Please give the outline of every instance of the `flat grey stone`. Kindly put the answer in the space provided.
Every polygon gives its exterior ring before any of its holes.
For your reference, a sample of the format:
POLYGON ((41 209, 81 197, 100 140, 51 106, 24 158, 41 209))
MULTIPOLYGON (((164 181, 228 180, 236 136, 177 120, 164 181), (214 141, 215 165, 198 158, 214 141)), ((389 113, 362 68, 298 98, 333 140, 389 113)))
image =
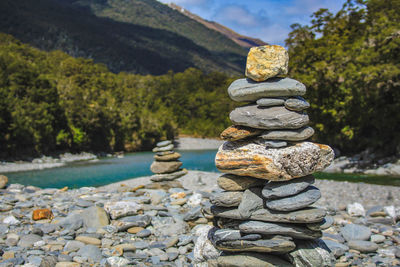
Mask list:
POLYGON ((277 140, 292 141, 294 142, 299 141, 303 141, 309 138, 314 135, 314 130, 312 127, 306 126, 306 127, 298 129, 290 130, 279 130, 265 131, 260 137, 266 140, 277 140))
POLYGON ((256 101, 257 105, 263 107, 277 106, 281 106, 284 105, 285 101, 285 99, 283 98, 261 98, 256 101))
POLYGON ((175 151, 171 150, 167 151, 164 151, 156 152, 156 155, 161 156, 169 155, 175 153, 175 151))
POLYGON ((333 234, 325 232, 323 232, 323 239, 329 239, 343 244, 344 243, 347 241, 341 236, 343 235, 337 234, 333 234))
POLYGON ((239 228, 242 233, 251 234, 256 233, 264 235, 278 235, 289 236, 298 239, 316 239, 322 237, 321 231, 314 231, 307 228, 303 226, 299 226, 294 224, 276 223, 263 222, 257 221, 247 221, 240 224, 239 228))
POLYGON ((270 199, 280 198, 295 195, 303 191, 309 186, 315 182, 315 178, 311 175, 310 175, 299 178, 296 178, 288 181, 278 182, 268 182, 264 187, 262 191, 263 197, 270 199))
POLYGON ((186 221, 194 220, 200 217, 202 217, 201 208, 201 206, 199 205, 197 206, 196 206, 191 209, 186 213, 185 214, 183 218, 186 221))
POLYGON ((103 257, 101 252, 99 248, 97 246, 91 245, 85 245, 87 246, 82 247, 77 253, 78 256, 85 257, 95 262, 99 262, 101 261, 103 257))
POLYGON ((118 231, 124 231, 132 227, 145 227, 150 224, 151 220, 151 217, 147 215, 139 215, 135 216, 132 216, 124 217, 115 222, 116 226, 118 227, 118 231))
POLYGON ((375 235, 371 235, 371 242, 377 243, 381 243, 385 241, 386 240, 385 236, 378 234, 373 234, 375 235))
POLYGON ((242 240, 222 241, 217 243, 216 246, 219 250, 226 251, 231 251, 229 252, 236 251, 241 252, 246 251, 268 253, 285 253, 290 251, 295 248, 295 243, 289 240, 285 239, 275 238, 270 239, 248 240, 242 240))
POLYGON ((88 228, 92 228, 99 229, 109 224, 109 219, 107 214, 104 208, 97 206, 94 206, 87 208, 81 213, 82 219, 83 217, 84 225, 88 228))
POLYGON ((288 110, 284 107, 271 107, 261 108, 254 104, 253 104, 235 108, 230 114, 230 120, 236 125, 248 126, 254 128, 271 130, 278 129, 297 129, 301 128, 305 126, 309 123, 309 116, 305 113, 297 112, 288 110))
POLYGON ((222 267, 277 267, 275 266, 284 267, 294 267, 290 263, 276 256, 270 254, 260 253, 253 253, 250 252, 246 253, 242 253, 233 255, 221 256, 217 258, 217 266, 222 267))
POLYGON ((354 224, 347 224, 341 229, 341 233, 344 238, 346 241, 357 240, 369 240, 371 235, 371 231, 368 227, 360 225, 354 224))
POLYGON ((167 181, 171 181, 179 178, 187 174, 188 173, 187 169, 182 169, 171 173, 159 174, 152 175, 150 179, 155 182, 167 181))
POLYGON ((312 224, 308 224, 306 225, 309 229, 314 230, 323 230, 327 229, 333 225, 334 221, 333 217, 331 216, 326 216, 323 221, 316 223, 312 224))
POLYGON ((269 200, 266 201, 266 207, 273 210, 282 211, 292 211, 301 209, 309 206, 319 200, 321 196, 320 190, 313 186, 309 186, 303 191, 295 195, 286 197, 284 198, 269 200))
POLYGON ((157 143, 156 146, 159 147, 164 147, 169 145, 172 144, 172 141, 168 140, 164 141, 162 141, 157 143))
POLYGON ((172 151, 174 149, 174 145, 172 144, 169 145, 161 147, 157 147, 152 150, 154 152, 159 152, 172 151))
POLYGON ((287 109, 297 111, 301 111, 310 107, 310 104, 302 97, 298 96, 296 97, 292 97, 287 99, 284 104, 287 109))
POLYGON ((348 244, 349 248, 357 250, 361 252, 366 253, 374 252, 378 249, 378 245, 376 243, 368 241, 358 240, 352 240, 348 242, 348 244))
POLYGON ((270 97, 291 96, 304 95, 306 92, 306 87, 301 83, 293 79, 287 78, 271 78, 266 81, 262 82, 256 82, 249 79, 239 79, 235 81, 230 85, 228 89, 228 93, 231 99, 235 101, 242 102, 250 102, 255 101, 262 98, 270 97))
POLYGON ((217 179, 218 186, 223 189, 227 191, 238 191, 245 190, 252 187, 256 187, 263 186, 266 182, 265 180, 261 179, 256 179, 253 177, 245 176, 241 176, 230 174, 224 174, 217 179))
POLYGON ((251 234, 247 235, 243 234, 238 230, 226 229, 220 229, 215 231, 212 235, 212 241, 216 243, 224 241, 246 240, 257 240, 262 238, 263 237, 259 234, 251 234))
POLYGON ((249 218, 253 212, 259 209, 263 208, 264 201, 261 195, 261 188, 259 187, 255 187, 247 189, 246 189, 244 193, 241 201, 238 208, 239 213, 242 218, 245 219, 249 218))
POLYGON ((82 242, 74 240, 69 240, 65 245, 63 251, 70 253, 71 252, 75 252, 79 250, 86 245, 82 242))
POLYGON ((22 235, 20 238, 19 243, 18 241, 18 246, 27 248, 29 247, 33 247, 33 244, 38 241, 42 240, 42 237, 38 235, 34 234, 28 234, 26 235, 22 235))
MULTIPOLYGON (((253 212, 249 218, 249 219, 253 220, 271 222, 297 223, 310 223, 319 222, 323 220, 326 214, 326 211, 322 209, 314 208, 311 207, 296 211, 286 212, 275 211, 267 209, 260 209, 253 212)), ((227 208, 215 206, 211 206, 211 211, 214 216, 219 217, 240 220, 242 219, 237 208, 227 208)))
POLYGON ((147 229, 144 229, 140 231, 135 235, 138 237, 143 237, 141 238, 146 237, 147 237, 151 235, 151 231, 147 229))
POLYGON ((74 231, 82 227, 83 225, 83 219, 80 213, 72 213, 67 216, 67 217, 60 219, 58 225, 64 228, 65 229, 74 231))
POLYGON ((267 141, 263 143, 265 144, 267 148, 280 148, 285 147, 287 146, 287 142, 283 141, 277 141, 273 140, 275 141, 267 141))
POLYGON ((152 163, 150 168, 152 172, 157 174, 172 173, 178 170, 182 166, 182 162, 178 161, 162 162, 161 162, 156 161, 152 163))
POLYGON ((237 207, 241 203, 242 199, 244 193, 241 191, 229 191, 225 192, 222 192, 214 194, 210 197, 210 202, 215 205, 225 207, 237 207))
POLYGON ((339 257, 345 254, 349 249, 349 247, 345 245, 335 241, 327 239, 323 239, 323 240, 328 248, 331 250, 335 257, 339 257))
POLYGON ((296 243, 296 249, 289 253, 288 255, 293 265, 297 267, 311 267, 315 266, 322 267, 331 267, 335 265, 335 258, 326 245, 323 240, 303 240, 296 243))

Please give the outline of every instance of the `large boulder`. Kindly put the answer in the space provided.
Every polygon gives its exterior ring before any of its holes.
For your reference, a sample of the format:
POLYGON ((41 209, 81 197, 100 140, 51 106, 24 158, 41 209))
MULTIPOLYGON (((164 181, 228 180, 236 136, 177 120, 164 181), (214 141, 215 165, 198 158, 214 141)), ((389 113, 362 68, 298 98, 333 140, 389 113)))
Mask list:
POLYGON ((332 163, 334 156, 334 152, 329 146, 308 142, 302 142, 295 145, 279 149, 267 148, 261 143, 255 143, 254 140, 241 142, 225 142, 219 149, 215 160, 217 168, 222 172, 234 174, 242 176, 247 176, 274 181, 284 181, 305 176, 324 169, 332 163))

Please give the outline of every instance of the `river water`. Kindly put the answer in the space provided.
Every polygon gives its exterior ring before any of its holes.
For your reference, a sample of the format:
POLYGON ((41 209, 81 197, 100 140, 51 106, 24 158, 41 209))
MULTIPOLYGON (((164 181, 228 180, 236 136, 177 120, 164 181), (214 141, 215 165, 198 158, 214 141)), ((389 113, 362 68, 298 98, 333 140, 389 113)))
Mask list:
MULTIPOLYGON (((154 152, 140 152, 134 153, 126 154, 124 158, 102 158, 94 162, 80 162, 72 163, 64 167, 41 170, 12 173, 6 173, 10 183, 17 183, 36 186, 44 188, 60 188, 67 186, 70 188, 77 188, 87 186, 99 186, 124 180, 138 177, 151 175, 150 166, 153 161, 154 152)), ((183 167, 189 170, 196 170, 217 172, 214 161, 216 150, 193 150, 191 151, 179 151, 182 156, 180 160, 183 162, 183 167)), ((318 173, 314 175, 320 179, 326 179, 343 181, 373 183, 374 184, 391 185, 400 186, 400 178, 349 174, 336 174, 318 173)))

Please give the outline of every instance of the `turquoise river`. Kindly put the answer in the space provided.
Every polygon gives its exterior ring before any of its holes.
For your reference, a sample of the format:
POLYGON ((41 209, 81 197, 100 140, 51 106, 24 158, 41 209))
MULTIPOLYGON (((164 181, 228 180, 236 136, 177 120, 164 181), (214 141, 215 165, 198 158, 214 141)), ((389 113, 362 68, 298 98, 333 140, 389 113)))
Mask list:
MULTIPOLYGON (((99 186, 124 180, 138 177, 151 175, 149 168, 153 160, 153 153, 149 152, 141 152, 127 154, 122 158, 102 158, 93 162, 78 162, 69 164, 63 167, 42 170, 10 173, 7 174, 10 183, 18 183, 26 185, 32 185, 44 188, 61 188, 67 186, 70 188, 75 188, 87 186, 99 186)), ((189 170, 196 170, 217 172, 214 161, 216 150, 193 150, 191 151, 179 151, 182 155, 183 167, 189 170)), ((376 184, 400 186, 400 177, 372 176, 366 175, 318 173, 314 175, 319 179, 326 179, 342 181, 371 183, 376 184)))

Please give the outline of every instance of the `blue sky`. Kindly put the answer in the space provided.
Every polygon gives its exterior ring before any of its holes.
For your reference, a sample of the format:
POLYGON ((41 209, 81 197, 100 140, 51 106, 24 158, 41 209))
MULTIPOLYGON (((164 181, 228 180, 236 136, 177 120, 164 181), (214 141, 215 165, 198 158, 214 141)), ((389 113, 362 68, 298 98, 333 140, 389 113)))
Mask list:
POLYGON ((345 0, 241 0, 158 0, 164 3, 173 2, 205 19, 215 21, 229 27, 239 33, 253 37, 259 38, 269 43, 283 45, 286 38, 290 30, 290 25, 294 23, 309 24, 311 14, 321 8, 327 8, 334 13, 340 10, 345 0))

